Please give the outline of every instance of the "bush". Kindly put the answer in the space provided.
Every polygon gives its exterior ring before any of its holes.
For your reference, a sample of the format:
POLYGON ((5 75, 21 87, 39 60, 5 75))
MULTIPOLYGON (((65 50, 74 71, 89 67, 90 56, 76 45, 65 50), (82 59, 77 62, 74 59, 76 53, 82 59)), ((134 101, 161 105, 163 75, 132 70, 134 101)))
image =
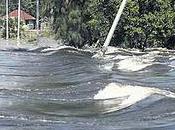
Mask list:
MULTIPOLYGON (((9 21, 9 38, 16 38, 17 36, 17 27, 18 25, 17 18, 10 18, 9 21)), ((4 19, 3 21, 3 31, 2 29, 3 33, 2 38, 6 38, 6 23, 4 19)), ((20 35, 21 37, 24 32, 23 26, 24 24, 21 20, 20 27, 20 35)))

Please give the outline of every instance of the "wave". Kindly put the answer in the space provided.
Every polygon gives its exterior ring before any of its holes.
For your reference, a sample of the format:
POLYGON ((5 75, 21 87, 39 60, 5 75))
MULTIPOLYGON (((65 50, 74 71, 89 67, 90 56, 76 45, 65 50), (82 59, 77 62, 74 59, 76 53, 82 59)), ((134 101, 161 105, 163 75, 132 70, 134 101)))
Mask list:
POLYGON ((138 71, 143 69, 147 67, 152 65, 152 63, 150 63, 154 60, 150 58, 150 59, 142 57, 137 57, 133 56, 133 57, 128 58, 120 61, 120 62, 117 63, 118 67, 119 70, 130 71, 138 71))
POLYGON ((169 66, 175 68, 175 60, 174 60, 170 61, 170 62, 169 66))
POLYGON ((48 38, 40 37, 37 42, 31 42, 31 43, 24 40, 21 41, 19 45, 16 40, 10 40, 0 39, 1 44, 0 45, 0 51, 6 51, 17 52, 15 51, 23 52, 44 53, 56 53, 61 50, 65 50, 71 52, 89 52, 93 52, 97 50, 91 48, 81 49, 76 48, 71 46, 66 45, 65 46, 61 40, 59 40, 57 41, 51 38, 48 38))
POLYGON ((26 47, 10 46, 9 46, 1 48, 0 47, 0 51, 11 52, 20 52, 35 53, 39 53, 50 56, 51 55, 55 55, 61 52, 64 52, 77 54, 88 55, 92 56, 94 54, 94 50, 89 49, 85 50, 87 49, 83 50, 85 49, 79 49, 74 47, 63 45, 59 45, 55 47, 43 46, 26 47))
POLYGON ((78 51, 78 49, 70 46, 59 46, 57 47, 51 48, 47 48, 40 51, 43 52, 51 52, 61 50, 71 50, 78 51))
POLYGON ((97 53, 97 55, 94 55, 93 58, 103 59, 103 60, 108 62, 107 64, 102 66, 105 70, 112 70, 114 66, 115 67, 121 71, 133 72, 137 72, 142 70, 149 69, 154 65, 163 65, 167 68, 171 67, 174 68, 174 53, 171 51, 166 49, 158 48, 151 48, 145 50, 147 51, 143 52, 138 51, 140 50, 134 49, 124 49, 113 47, 108 47, 106 52, 103 56, 97 53), (110 69, 109 66, 109 62, 110 64, 110 69), (112 64, 112 69, 111 67, 112 64))
POLYGON ((106 113, 117 111, 121 109, 123 109, 133 105, 142 100, 147 98, 152 95, 158 95, 171 98, 175 98, 175 93, 169 91, 163 90, 157 88, 145 87, 138 86, 124 85, 119 84, 115 83, 109 83, 104 89, 99 91, 94 97, 95 100, 101 100, 100 105, 103 104, 103 108, 105 106, 112 106, 110 109, 106 107, 106 113), (118 99, 121 98, 122 98, 119 103, 117 99, 118 99))
POLYGON ((106 70, 104 71, 112 71, 112 69, 114 66, 115 65, 114 62, 108 62, 110 63, 106 63, 104 64, 99 66, 99 67, 102 71, 106 70))

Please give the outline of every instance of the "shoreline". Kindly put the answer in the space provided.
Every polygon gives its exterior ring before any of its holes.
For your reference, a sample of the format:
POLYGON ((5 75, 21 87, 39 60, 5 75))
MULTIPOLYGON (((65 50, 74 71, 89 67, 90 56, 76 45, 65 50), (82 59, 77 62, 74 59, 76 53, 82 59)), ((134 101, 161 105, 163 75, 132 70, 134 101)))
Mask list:
MULTIPOLYGON (((45 47, 50 48, 57 48, 61 46, 63 46, 77 49, 78 50, 95 50, 97 51, 101 49, 100 47, 89 46, 85 46, 81 48, 77 48, 73 46, 65 45, 65 44, 60 41, 62 40, 56 40, 52 38, 40 37, 38 41, 28 42, 25 40, 24 39, 20 40, 20 43, 18 43, 18 41, 14 39, 5 40, 5 39, 0 38, 0 50, 4 50, 3 49, 7 50, 8 48, 12 49, 13 48, 15 49, 22 48, 26 49, 39 48, 45 47)), ((143 52, 141 49, 135 48, 125 48, 113 46, 109 46, 108 45, 106 54, 112 53, 116 53, 114 52, 122 50, 125 51, 131 51, 135 52, 142 53, 150 51, 156 51, 175 52, 175 49, 169 49, 161 47, 157 47, 145 48, 145 49, 143 52)))

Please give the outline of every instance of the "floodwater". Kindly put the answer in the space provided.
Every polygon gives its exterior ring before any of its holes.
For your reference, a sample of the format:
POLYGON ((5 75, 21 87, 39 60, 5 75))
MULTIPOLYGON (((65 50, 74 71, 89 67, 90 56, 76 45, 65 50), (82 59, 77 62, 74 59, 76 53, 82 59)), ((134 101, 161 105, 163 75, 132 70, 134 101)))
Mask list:
POLYGON ((0 52, 0 129, 3 130, 175 130, 175 56, 174 51, 170 51, 163 49, 149 49, 143 53, 136 50, 128 50, 109 47, 107 53, 104 57, 92 57, 95 51, 87 50, 79 50, 68 47, 41 47, 37 48, 28 47, 24 48, 10 47, 7 44, 0 52))

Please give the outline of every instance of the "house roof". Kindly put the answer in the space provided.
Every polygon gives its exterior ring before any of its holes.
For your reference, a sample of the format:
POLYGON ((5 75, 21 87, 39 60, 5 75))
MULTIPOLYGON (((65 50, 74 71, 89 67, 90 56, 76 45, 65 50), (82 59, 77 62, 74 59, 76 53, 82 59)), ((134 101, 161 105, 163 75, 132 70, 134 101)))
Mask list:
MULTIPOLYGON (((21 10, 20 13, 21 20, 35 20, 36 18, 29 14, 24 11, 21 10)), ((16 17, 14 18, 18 17, 18 10, 15 10, 11 12, 10 11, 9 16, 11 18, 13 18, 16 17)))

